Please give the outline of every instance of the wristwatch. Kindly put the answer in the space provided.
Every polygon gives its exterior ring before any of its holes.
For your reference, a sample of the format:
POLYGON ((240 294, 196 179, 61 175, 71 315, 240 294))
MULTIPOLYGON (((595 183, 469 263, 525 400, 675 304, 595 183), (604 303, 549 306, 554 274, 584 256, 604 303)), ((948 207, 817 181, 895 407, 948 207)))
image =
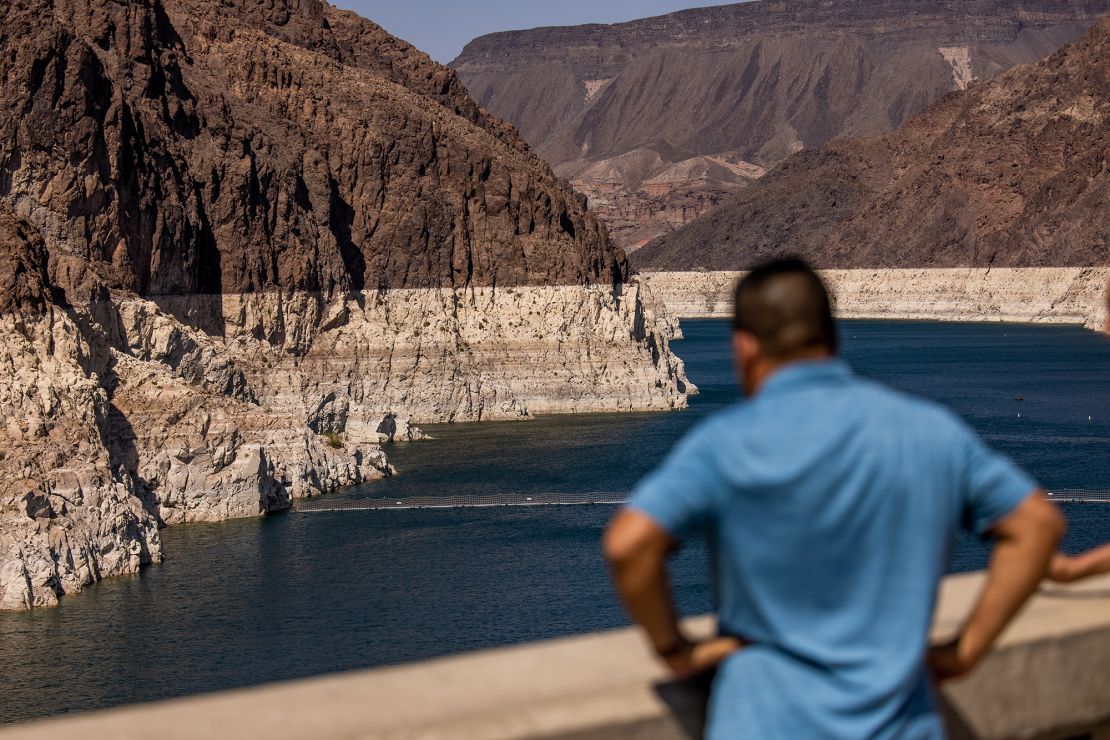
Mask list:
POLYGON ((691 644, 689 640, 680 634, 673 643, 665 648, 656 648, 657 655, 661 658, 666 659, 673 657, 690 648, 691 644))

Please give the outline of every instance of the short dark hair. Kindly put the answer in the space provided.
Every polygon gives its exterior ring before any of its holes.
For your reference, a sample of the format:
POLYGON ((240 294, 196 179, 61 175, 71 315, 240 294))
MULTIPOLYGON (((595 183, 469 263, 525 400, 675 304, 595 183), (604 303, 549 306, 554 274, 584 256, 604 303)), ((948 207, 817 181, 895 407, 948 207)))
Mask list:
POLYGON ((748 332, 758 340, 764 353, 771 358, 783 361, 824 349, 833 355, 837 352, 839 343, 829 293, 824 283, 814 270, 802 259, 786 258, 759 265, 738 281, 735 293, 733 330, 748 332))

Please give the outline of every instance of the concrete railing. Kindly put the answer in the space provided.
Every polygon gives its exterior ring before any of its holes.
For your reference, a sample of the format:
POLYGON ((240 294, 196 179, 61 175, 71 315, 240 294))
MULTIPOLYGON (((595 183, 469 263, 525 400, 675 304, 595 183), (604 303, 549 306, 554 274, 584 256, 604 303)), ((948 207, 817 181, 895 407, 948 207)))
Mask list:
MULTIPOLYGON (((140 706, 10 728, 0 733, 0 740, 106 739, 253 738, 272 740, 319 738, 665 738, 683 739, 698 735, 702 699, 697 686, 671 684, 635 630, 622 630, 409 665, 140 706)), ((971 678, 944 688, 944 700, 953 738, 1110 738, 1110 578, 1071 587, 1045 587, 1004 636, 997 650, 971 678)), ((950 577, 943 586, 934 637, 940 640, 952 635, 969 610, 982 583, 981 574, 950 577)), ((708 619, 692 620, 692 630, 707 634, 713 627, 708 619)))

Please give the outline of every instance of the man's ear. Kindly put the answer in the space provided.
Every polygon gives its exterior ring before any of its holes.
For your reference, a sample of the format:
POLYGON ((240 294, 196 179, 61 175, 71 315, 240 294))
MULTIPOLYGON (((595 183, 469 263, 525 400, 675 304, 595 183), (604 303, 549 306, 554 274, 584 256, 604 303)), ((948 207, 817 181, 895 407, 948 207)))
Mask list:
POLYGON ((760 354, 760 341, 751 333, 743 330, 733 331, 732 339, 734 354, 738 364, 742 367, 760 354))

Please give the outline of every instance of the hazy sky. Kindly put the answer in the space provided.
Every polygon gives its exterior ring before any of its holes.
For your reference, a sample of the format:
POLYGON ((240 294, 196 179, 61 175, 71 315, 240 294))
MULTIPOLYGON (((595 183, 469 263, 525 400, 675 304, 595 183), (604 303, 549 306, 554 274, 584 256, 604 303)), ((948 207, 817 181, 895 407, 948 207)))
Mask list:
POLYGON ((554 25, 574 25, 586 23, 610 23, 663 14, 686 8, 728 4, 704 0, 559 0, 553 2, 539 2, 528 0, 330 0, 334 5, 352 10, 370 19, 429 54, 438 61, 446 63, 456 57, 466 43, 478 36, 496 31, 522 29, 554 25))

